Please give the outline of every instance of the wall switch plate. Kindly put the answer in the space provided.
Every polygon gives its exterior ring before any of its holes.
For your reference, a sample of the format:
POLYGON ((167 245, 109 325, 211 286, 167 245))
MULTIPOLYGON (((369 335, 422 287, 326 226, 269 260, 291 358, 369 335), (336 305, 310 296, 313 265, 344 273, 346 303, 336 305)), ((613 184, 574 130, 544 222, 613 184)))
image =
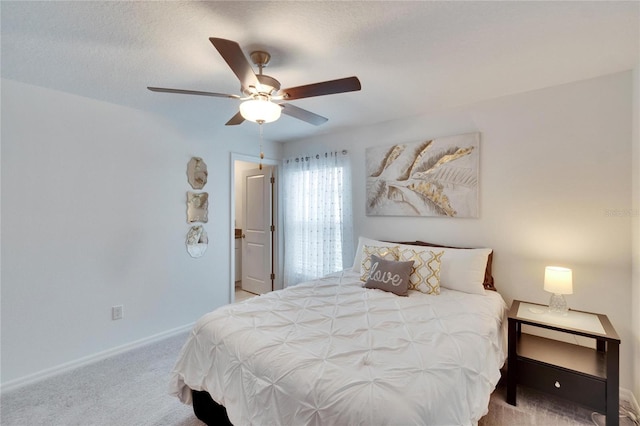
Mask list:
POLYGON ((112 306, 112 320, 119 320, 123 318, 123 305, 112 306))

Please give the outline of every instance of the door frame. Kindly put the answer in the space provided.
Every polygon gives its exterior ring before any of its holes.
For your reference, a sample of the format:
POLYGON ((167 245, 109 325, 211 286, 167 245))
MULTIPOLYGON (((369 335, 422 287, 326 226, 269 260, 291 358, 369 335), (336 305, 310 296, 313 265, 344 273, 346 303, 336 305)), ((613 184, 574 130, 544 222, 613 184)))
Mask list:
POLYGON ((274 246, 272 254, 273 258, 275 278, 273 286, 274 290, 283 289, 283 248, 279 241, 283 241, 283 221, 279 206, 280 202, 281 185, 280 160, 266 158, 261 160, 258 156, 252 156, 231 152, 230 159, 231 180, 230 191, 230 210, 229 243, 230 260, 229 269, 229 303, 234 303, 235 299, 235 282, 234 278, 235 274, 235 203, 236 205, 235 190, 236 181, 235 177, 236 171, 235 165, 236 161, 243 161, 258 164, 262 161, 262 164, 274 167, 274 174, 276 178, 274 189, 273 204, 272 208, 274 212, 276 229, 273 236, 274 246))

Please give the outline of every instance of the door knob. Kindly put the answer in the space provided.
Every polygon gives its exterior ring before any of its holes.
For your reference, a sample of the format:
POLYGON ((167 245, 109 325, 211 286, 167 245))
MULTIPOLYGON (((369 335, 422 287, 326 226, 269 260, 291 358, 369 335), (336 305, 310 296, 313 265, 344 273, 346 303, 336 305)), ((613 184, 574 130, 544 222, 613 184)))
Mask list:
POLYGON ((241 235, 242 239, 245 239, 246 235, 244 233, 241 235))

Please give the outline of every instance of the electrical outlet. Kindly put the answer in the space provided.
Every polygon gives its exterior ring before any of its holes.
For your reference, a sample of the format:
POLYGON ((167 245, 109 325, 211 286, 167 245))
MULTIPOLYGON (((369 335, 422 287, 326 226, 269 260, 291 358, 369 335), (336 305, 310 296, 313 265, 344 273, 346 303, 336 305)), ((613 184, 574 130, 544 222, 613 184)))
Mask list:
POLYGON ((123 318, 123 305, 112 306, 112 320, 119 320, 123 318))

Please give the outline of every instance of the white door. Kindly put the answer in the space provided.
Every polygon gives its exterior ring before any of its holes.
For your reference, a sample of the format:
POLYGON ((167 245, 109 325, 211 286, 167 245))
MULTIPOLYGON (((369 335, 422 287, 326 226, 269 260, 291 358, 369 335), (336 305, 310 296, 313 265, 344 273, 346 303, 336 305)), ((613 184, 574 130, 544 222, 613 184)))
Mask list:
POLYGON ((272 183, 273 167, 263 166, 262 170, 258 169, 247 170, 243 172, 243 220, 244 226, 242 238, 242 289, 253 293, 260 294, 272 291, 272 275, 273 271, 272 254, 273 231, 272 224, 272 183))

